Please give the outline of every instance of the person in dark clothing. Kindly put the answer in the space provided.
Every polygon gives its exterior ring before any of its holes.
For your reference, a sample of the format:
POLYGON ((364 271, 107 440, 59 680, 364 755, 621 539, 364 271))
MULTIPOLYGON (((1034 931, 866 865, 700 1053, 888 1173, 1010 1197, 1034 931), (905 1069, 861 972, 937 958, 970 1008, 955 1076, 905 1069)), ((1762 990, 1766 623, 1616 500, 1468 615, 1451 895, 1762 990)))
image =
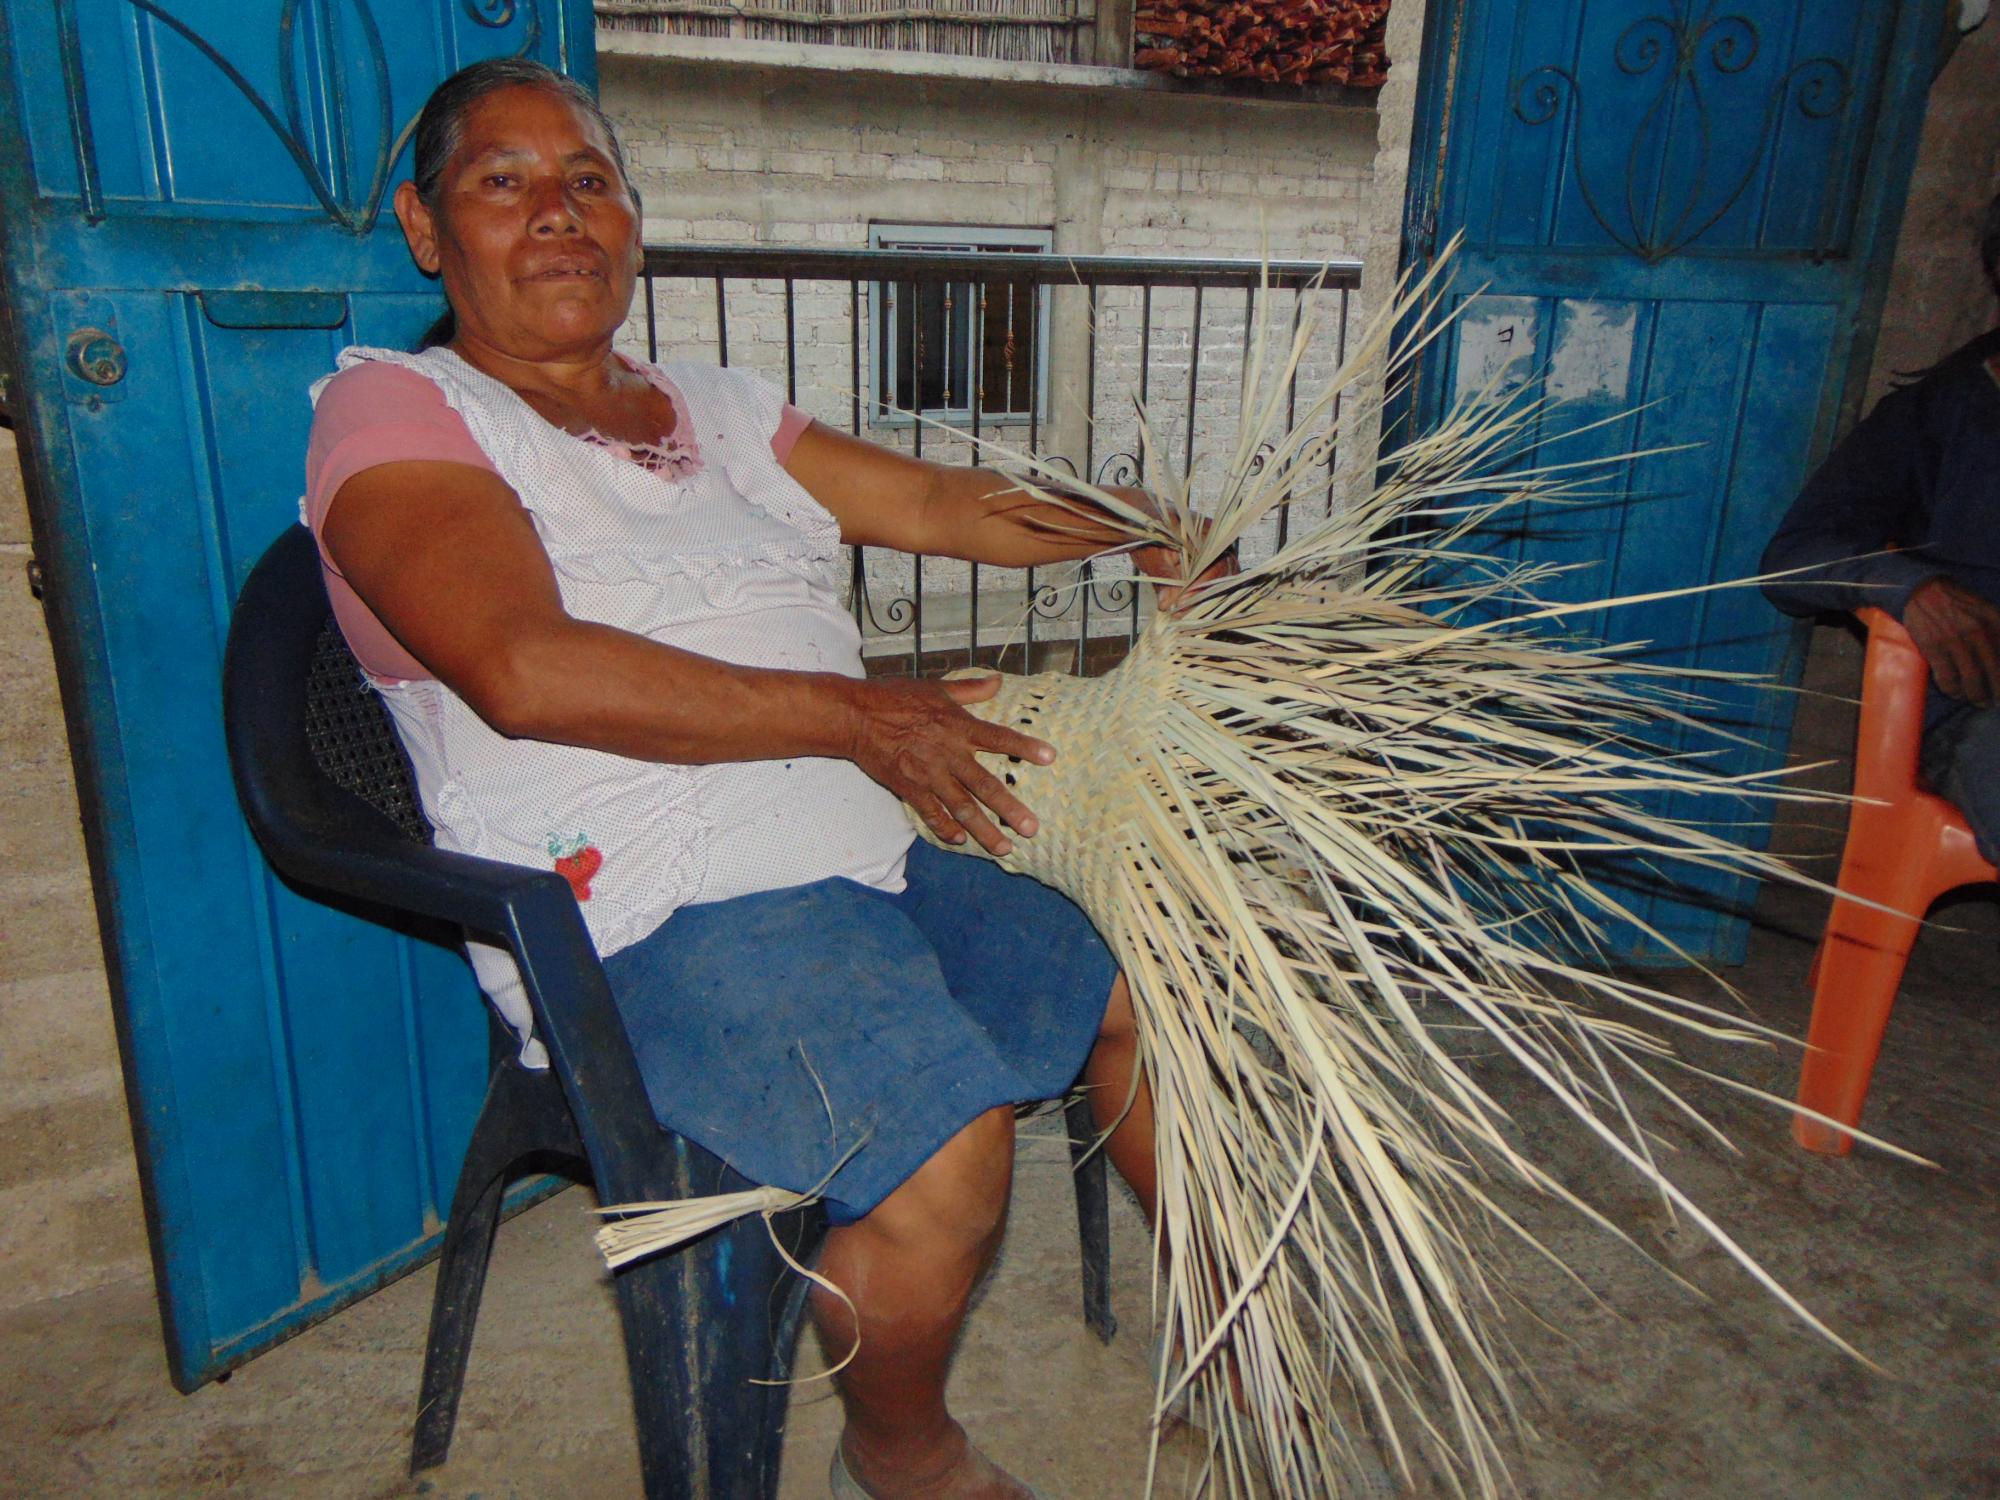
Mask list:
MULTIPOLYGON (((1809 480, 1763 554, 1761 572, 1790 574, 1764 584, 1765 595, 1779 608, 1796 616, 1877 605, 1900 619, 1933 672, 1925 719, 1922 770, 1925 779, 1965 814, 1986 859, 2000 861, 2000 328, 1956 350, 1928 371, 1887 394, 1809 480)), ((1987 275, 2000 295, 2000 196, 1985 214, 1980 254, 1987 275)))

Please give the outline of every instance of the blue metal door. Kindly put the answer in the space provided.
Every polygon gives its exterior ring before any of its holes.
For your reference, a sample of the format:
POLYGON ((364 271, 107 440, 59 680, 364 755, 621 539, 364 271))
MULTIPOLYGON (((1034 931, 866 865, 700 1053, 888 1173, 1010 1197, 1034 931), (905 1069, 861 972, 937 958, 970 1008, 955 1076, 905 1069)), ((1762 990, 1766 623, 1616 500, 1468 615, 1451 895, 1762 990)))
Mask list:
MULTIPOLYGON (((1582 567, 1550 591, 1574 599, 1621 596, 1750 576, 1776 521, 1860 394, 1883 282, 1946 17, 1937 0, 1432 0, 1406 228, 1407 255, 1420 264, 1462 232, 1454 286, 1462 321, 1453 340, 1422 374, 1418 408, 1433 417, 1458 393, 1525 382, 1562 403, 1543 423, 1544 441, 1526 460, 1562 461, 1675 446, 1619 470, 1602 500, 1545 514, 1488 541, 1496 551, 1582 567), (1549 442, 1599 420, 1600 431, 1549 442)), ((1589 632, 1650 644, 1649 660, 1796 680, 1795 636, 1750 588, 1661 600, 1584 623, 1589 632)), ((1678 869, 1671 876, 1703 894, 1691 900, 1635 880, 1629 896, 1641 921, 1612 934, 1614 956, 1630 961, 1741 961, 1747 940, 1748 881, 1678 869)), ((1776 763, 1790 718, 1789 696, 1736 684, 1690 682, 1718 705, 1706 716, 1747 737, 1718 764, 1738 771, 1776 763)), ((1735 835, 1761 844, 1767 814, 1745 803, 1735 835)))
POLYGON ((432 1249, 485 1078, 486 1026, 461 958, 299 896, 266 870, 236 811, 220 730, 219 663, 231 600, 266 543, 295 519, 309 409, 304 391, 345 342, 407 345, 439 308, 438 294, 411 268, 385 199, 403 163, 410 121, 435 82, 466 61, 521 52, 590 78, 594 62, 591 6, 579 0, 0 0, 0 180, 11 406, 29 472, 31 511, 83 802, 173 1377, 187 1390, 415 1265, 432 1249))

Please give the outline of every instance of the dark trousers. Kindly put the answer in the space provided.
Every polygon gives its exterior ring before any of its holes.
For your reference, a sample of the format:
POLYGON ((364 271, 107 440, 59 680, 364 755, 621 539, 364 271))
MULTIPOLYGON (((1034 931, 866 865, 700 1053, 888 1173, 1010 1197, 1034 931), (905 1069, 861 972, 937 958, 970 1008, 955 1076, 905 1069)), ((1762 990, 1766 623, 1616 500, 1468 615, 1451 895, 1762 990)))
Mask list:
POLYGON ((1928 783, 1965 815, 1982 854, 1987 860, 2000 864, 2000 706, 1980 708, 1970 704, 1954 704, 1925 734, 1922 755, 1922 773, 1928 783))

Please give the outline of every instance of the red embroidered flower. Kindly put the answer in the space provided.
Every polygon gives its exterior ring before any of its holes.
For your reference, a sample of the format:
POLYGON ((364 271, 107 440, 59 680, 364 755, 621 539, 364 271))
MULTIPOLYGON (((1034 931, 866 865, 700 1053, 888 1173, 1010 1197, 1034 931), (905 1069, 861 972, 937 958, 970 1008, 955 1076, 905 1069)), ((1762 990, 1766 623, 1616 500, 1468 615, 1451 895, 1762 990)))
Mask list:
POLYGON ((553 862, 554 869, 568 881, 579 903, 586 902, 591 898, 590 881, 603 865, 602 852, 589 842, 587 834, 580 833, 570 838, 550 837, 546 846, 553 862))

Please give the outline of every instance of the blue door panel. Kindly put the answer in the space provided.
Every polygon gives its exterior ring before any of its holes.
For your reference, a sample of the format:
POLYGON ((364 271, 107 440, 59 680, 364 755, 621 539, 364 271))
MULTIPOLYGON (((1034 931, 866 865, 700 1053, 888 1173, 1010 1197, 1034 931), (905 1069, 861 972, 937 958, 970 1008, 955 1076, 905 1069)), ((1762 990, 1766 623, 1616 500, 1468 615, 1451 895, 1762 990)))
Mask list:
POLYGON ((284 886, 265 867, 236 810, 220 730, 220 657, 234 595, 266 544, 297 517, 311 383, 348 341, 409 345, 441 308, 437 290, 414 271, 384 201, 396 166, 407 171, 406 127, 434 82, 473 58, 522 51, 590 76, 593 16, 572 0, 0 0, 0 128, 28 149, 0 155, 0 200, 17 421, 32 432, 31 504, 106 931, 140 1169, 174 1380, 187 1389, 410 1268, 431 1253, 486 1079, 487 1021, 452 934, 392 929, 284 886), (63 368, 65 344, 85 327, 116 341, 127 360, 122 379, 96 387, 63 368))
POLYGON ((394 348, 411 348, 443 310, 442 297, 432 294, 377 295, 350 298, 352 341, 357 344, 394 348))
MULTIPOLYGON (((1636 595, 1744 578, 1852 396, 1847 377, 1865 356, 1870 291, 1884 274, 1940 29, 1936 4, 1835 0, 1446 0, 1431 10, 1416 159, 1441 164, 1413 181, 1409 243, 1420 260, 1461 232, 1459 327, 1422 374, 1419 411, 1436 414, 1504 368, 1503 384, 1550 403, 1521 466, 1627 452, 1641 454, 1597 489, 1490 527, 1480 547, 1508 560, 1561 570, 1541 584, 1556 599, 1636 595)), ((1795 674, 1794 634, 1750 588, 1695 593, 1572 618, 1582 634, 1645 643, 1636 656, 1688 673, 1795 674)), ((1629 861, 1635 925, 1611 933, 1613 956, 1640 962, 1741 957, 1746 883, 1711 872, 1676 868, 1677 894, 1629 861)), ((1711 758, 1722 771, 1748 773, 1776 763, 1790 716, 1784 694, 1688 675, 1680 684, 1711 699, 1701 718, 1743 737, 1711 758)), ((1732 826, 1751 845, 1767 837, 1767 809, 1668 797, 1655 810, 1732 826)), ((1669 749, 1715 748, 1686 732, 1669 749)))
POLYGON ((181 419, 185 391, 172 298, 162 294, 93 294, 93 304, 113 307, 126 348, 158 351, 130 363, 123 402, 96 410, 72 406, 70 433, 97 589, 113 605, 101 614, 102 648, 109 669, 109 717, 118 727, 126 804, 116 822, 129 839, 127 857, 113 864, 114 898, 143 957, 146 1000, 174 1011, 156 1066, 177 1084, 157 1126, 190 1156, 195 1262, 200 1282, 216 1296, 215 1317, 229 1319, 229 1298, 292 1297, 296 1287, 250 1252, 252 1244, 215 1231, 270 1215, 287 1198, 282 1099, 278 1096, 256 931, 246 917, 262 879, 253 867, 219 750, 219 632, 211 593, 209 543, 202 517, 205 486, 181 419), (150 412, 144 425, 126 420, 128 407, 150 412))
MULTIPOLYGON (((1565 186, 1561 165, 1565 137, 1560 131, 1517 132, 1509 141, 1506 154, 1494 161, 1493 192, 1480 203, 1469 206, 1469 229, 1480 245, 1540 245, 1550 222, 1560 211, 1560 196, 1565 186)), ((1571 56, 1580 0, 1558 0, 1526 12, 1508 43, 1506 67, 1500 71, 1483 70, 1465 82, 1465 105, 1483 117, 1485 93, 1506 88, 1508 82, 1550 58, 1571 56)))
POLYGON ((1471 63, 1461 93, 1470 161, 1488 161, 1495 193, 1469 192, 1467 222, 1479 243, 1510 248, 1585 247, 1602 252, 1640 244, 1665 253, 1698 245, 1705 251, 1812 249, 1846 242, 1861 182, 1857 159, 1870 143, 1893 49, 1897 7, 1773 0, 1643 6, 1620 0, 1564 0, 1555 4, 1504 4, 1468 18, 1461 61, 1471 63), (1687 76, 1674 67, 1684 48, 1697 65, 1687 76))

